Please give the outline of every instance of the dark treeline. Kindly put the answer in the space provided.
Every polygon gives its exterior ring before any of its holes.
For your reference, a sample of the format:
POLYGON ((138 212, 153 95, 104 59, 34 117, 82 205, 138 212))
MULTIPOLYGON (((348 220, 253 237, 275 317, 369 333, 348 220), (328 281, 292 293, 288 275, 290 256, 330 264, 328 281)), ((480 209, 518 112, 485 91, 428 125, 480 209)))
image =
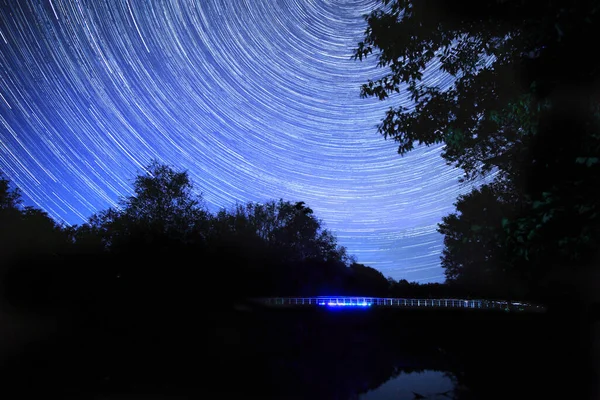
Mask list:
POLYGON ((501 294, 453 285, 411 283, 405 280, 394 281, 373 268, 357 263, 305 203, 279 200, 262 204, 250 203, 211 213, 204 207, 201 197, 194 195, 194 187, 187 174, 153 161, 134 181, 134 193, 129 197, 121 199, 119 206, 94 214, 84 225, 70 226, 59 225, 42 210, 22 206, 20 192, 5 179, 0 181, 0 222, 3 228, 0 244, 3 257, 2 288, 4 299, 14 306, 32 311, 45 312, 76 308, 82 311, 98 305, 138 303, 138 311, 175 304, 195 306, 202 300, 220 298, 219 303, 257 296, 295 296, 348 295, 406 297, 469 297, 501 294))

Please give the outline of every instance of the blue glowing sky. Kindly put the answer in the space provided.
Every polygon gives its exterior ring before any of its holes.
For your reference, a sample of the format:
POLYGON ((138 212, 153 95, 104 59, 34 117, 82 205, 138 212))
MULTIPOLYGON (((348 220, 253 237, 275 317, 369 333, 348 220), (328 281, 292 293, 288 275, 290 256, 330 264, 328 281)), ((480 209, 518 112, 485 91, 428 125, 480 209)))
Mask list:
MULTIPOLYGON (((350 58, 366 26, 362 16, 377 5, 370 0, 0 0, 0 170, 24 192, 26 203, 42 208, 58 220, 77 225, 95 212, 115 205, 120 196, 131 194, 131 180, 152 158, 187 170, 211 212, 241 202, 277 199, 304 201, 360 262, 371 266, 396 279, 426 282, 444 280, 439 262, 443 237, 435 231, 441 217, 452 211, 456 196, 462 191, 457 182, 460 172, 445 165, 438 148, 422 148, 400 158, 393 142, 382 139, 375 127, 391 105, 411 105, 403 93, 386 102, 359 98, 360 84, 383 73, 376 68, 374 58, 361 63, 350 58)), ((435 71, 435 64, 426 77, 448 86, 449 80, 435 71)))

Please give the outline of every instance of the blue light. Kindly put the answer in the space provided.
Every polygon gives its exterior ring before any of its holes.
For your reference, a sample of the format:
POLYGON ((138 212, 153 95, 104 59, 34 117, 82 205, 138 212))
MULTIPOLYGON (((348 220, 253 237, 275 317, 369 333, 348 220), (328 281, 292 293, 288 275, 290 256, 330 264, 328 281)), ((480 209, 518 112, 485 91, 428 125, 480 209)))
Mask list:
POLYGON ((368 307, 372 305, 372 303, 362 302, 355 303, 349 302, 351 303, 341 302, 343 303, 335 302, 329 302, 327 303, 321 302, 318 304, 323 306, 326 305, 332 307, 368 307))
POLYGON ((259 300, 263 301, 270 305, 295 307, 293 306, 303 307, 306 305, 316 305, 320 307, 337 308, 361 308, 365 309, 373 306, 387 308, 423 308, 427 307, 465 309, 495 309, 504 310, 508 312, 519 311, 524 312, 535 311, 542 312, 546 311, 545 307, 540 305, 532 305, 525 303, 499 301, 452 299, 422 299, 400 298, 388 298, 337 296, 320 296, 318 297, 312 297, 298 298, 294 297, 284 298, 264 298, 259 300))

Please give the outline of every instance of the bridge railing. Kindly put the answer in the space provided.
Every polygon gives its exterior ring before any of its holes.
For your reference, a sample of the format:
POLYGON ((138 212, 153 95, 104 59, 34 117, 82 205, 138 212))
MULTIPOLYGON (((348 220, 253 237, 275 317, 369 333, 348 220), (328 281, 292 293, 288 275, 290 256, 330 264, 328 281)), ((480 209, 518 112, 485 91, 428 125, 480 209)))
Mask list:
POLYGON ((334 296, 330 297, 322 296, 320 297, 279 297, 255 299, 264 304, 274 306, 291 306, 295 307, 310 306, 345 307, 374 307, 413 308, 442 308, 489 309, 512 311, 545 312, 545 307, 538 305, 516 302, 486 300, 480 299, 430 299, 408 298, 389 298, 369 297, 347 296, 334 296))

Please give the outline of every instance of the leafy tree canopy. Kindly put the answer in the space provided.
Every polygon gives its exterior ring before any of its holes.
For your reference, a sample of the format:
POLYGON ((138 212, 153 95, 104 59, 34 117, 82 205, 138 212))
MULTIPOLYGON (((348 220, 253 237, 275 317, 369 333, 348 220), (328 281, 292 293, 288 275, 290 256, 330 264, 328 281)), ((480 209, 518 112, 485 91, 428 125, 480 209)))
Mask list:
POLYGON ((398 153, 405 154, 418 145, 443 144, 443 159, 462 170, 467 181, 495 172, 495 184, 459 198, 456 213, 445 218, 439 230, 446 235, 443 263, 449 280, 478 271, 472 278, 486 276, 490 281, 508 265, 521 269, 523 280, 540 279, 540 270, 592 264, 600 239, 597 195, 591 192, 600 185, 600 101, 597 88, 598 70, 593 51, 582 51, 581 45, 600 33, 599 14, 600 4, 597 0, 533 2, 518 0, 487 0, 474 3, 451 3, 438 0, 381 0, 379 8, 365 16, 368 25, 363 39, 355 50, 354 57, 360 60, 373 55, 387 73, 379 79, 371 80, 362 86, 361 96, 388 99, 392 104, 378 128, 381 134, 398 142, 398 153), (426 68, 436 68, 451 79, 448 88, 423 76, 426 68), (395 94, 407 92, 415 108, 394 106, 395 94), (479 274, 490 267, 495 269, 493 274, 479 274), (494 239, 502 251, 491 245, 494 239))
POLYGON ((30 206, 23 206, 22 195, 19 189, 11 186, 10 182, 0 174, 0 251, 5 261, 17 258, 29 257, 39 253, 47 253, 55 251, 58 247, 67 245, 67 238, 64 227, 52 219, 46 212, 30 206))
POLYGON ((445 144, 443 156, 447 161, 463 169, 467 179, 498 169, 512 171, 519 167, 521 147, 514 147, 529 140, 529 136, 537 131, 537 118, 541 112, 551 107, 550 100, 569 91, 581 98, 593 96, 593 89, 581 94, 582 87, 592 82, 597 73, 592 52, 580 52, 579 44, 598 33, 598 1, 550 1, 543 4, 518 0, 487 0, 474 3, 450 3, 438 0, 381 0, 381 7, 364 17, 368 24, 364 39, 355 50, 354 57, 361 60, 373 53, 377 57, 379 66, 390 71, 380 79, 370 81, 362 86, 361 95, 386 99, 390 94, 406 90, 415 104, 414 109, 391 106, 378 129, 387 138, 391 138, 399 143, 398 153, 404 154, 414 148, 415 144, 445 144), (432 66, 453 77, 455 82, 445 90, 434 81, 423 79, 425 69, 432 66))
POLYGON ((216 237, 222 237, 226 235, 240 242, 239 238, 244 238, 243 242, 254 243, 258 241, 270 251, 277 252, 288 262, 300 262, 308 260, 337 261, 347 264, 350 259, 344 247, 337 245, 337 240, 331 232, 323 227, 323 223, 314 214, 313 210, 306 206, 304 202, 292 202, 281 199, 277 201, 272 200, 262 204, 250 202, 244 205, 237 205, 231 210, 222 210, 215 216, 212 235, 216 237))
POLYGON ((153 161, 146 167, 145 171, 135 178, 133 186, 133 195, 121 199, 119 207, 106 210, 91 217, 86 226, 81 228, 79 235, 82 239, 88 233, 101 235, 106 246, 117 246, 124 243, 129 247, 134 242, 149 244, 161 241, 174 241, 185 242, 189 240, 197 240, 201 225, 205 225, 208 214, 203 205, 201 196, 195 194, 194 187, 186 171, 177 171, 172 167, 153 161))
POLYGON ((22 202, 20 189, 16 188, 11 188, 10 181, 0 174, 0 210, 15 210, 19 208, 22 202))

